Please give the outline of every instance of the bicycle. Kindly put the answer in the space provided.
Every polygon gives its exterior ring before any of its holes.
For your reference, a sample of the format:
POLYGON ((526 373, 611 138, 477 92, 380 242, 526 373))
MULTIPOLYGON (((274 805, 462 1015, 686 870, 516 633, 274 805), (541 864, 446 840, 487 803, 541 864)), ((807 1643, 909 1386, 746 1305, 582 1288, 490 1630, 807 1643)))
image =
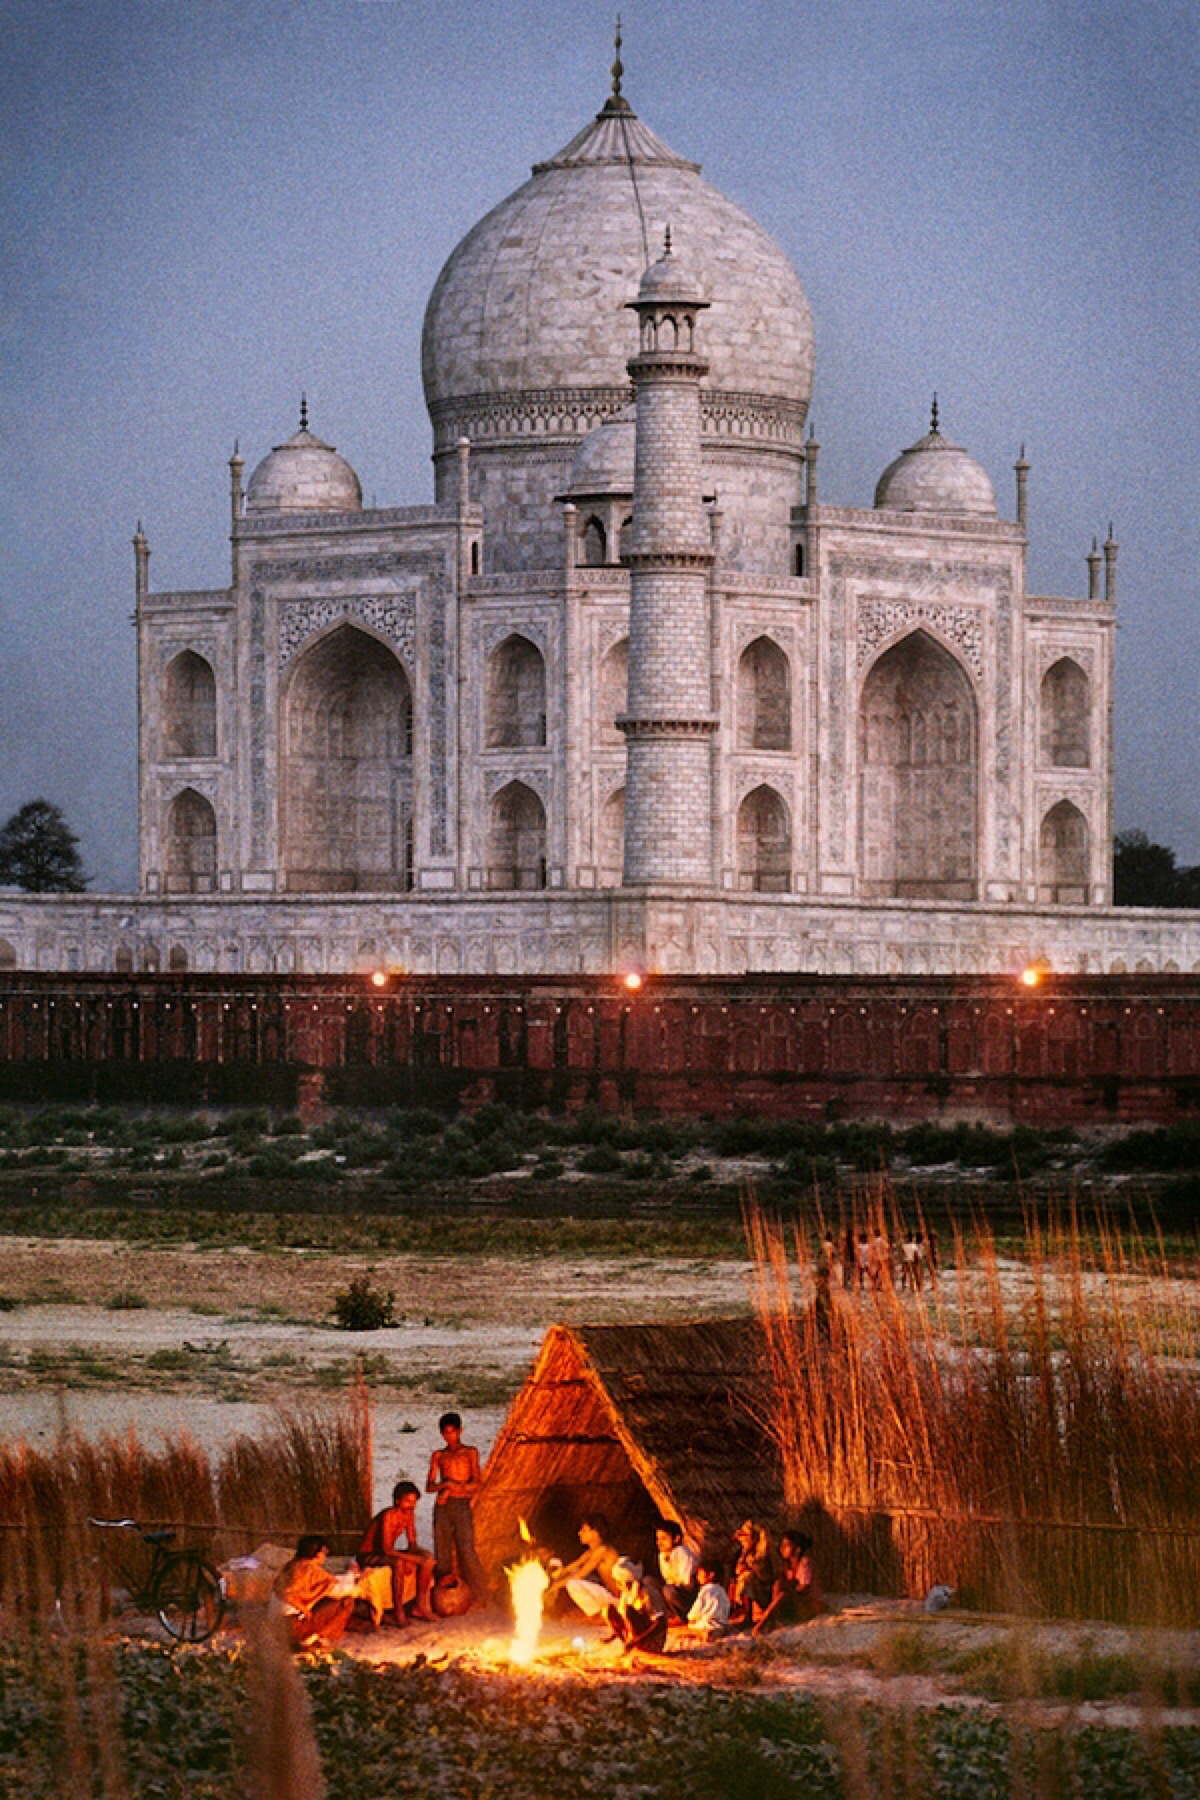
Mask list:
POLYGON ((146 1530, 132 1517, 112 1520, 89 1516, 88 1524, 97 1530, 135 1532, 150 1552, 150 1561, 141 1577, 135 1567, 119 1562, 118 1567, 134 1606, 156 1614, 167 1634, 178 1641, 200 1643, 212 1636, 223 1619, 226 1608, 225 1583, 216 1568, 195 1548, 170 1549, 177 1535, 173 1528, 146 1530))

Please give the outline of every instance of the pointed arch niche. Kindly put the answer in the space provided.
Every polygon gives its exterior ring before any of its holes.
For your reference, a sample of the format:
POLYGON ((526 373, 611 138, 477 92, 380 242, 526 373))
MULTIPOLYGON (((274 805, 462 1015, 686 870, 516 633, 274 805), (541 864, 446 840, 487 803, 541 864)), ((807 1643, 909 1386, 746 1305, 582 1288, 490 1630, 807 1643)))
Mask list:
POLYGON ((1085 815, 1072 803, 1064 798, 1048 811, 1041 824, 1039 843, 1038 900, 1052 904, 1084 904, 1088 901, 1090 845, 1090 834, 1085 815))
POLYGON ((747 647, 740 659, 738 669, 738 745, 742 749, 787 751, 792 747, 790 664, 784 651, 769 637, 760 636, 747 647))
POLYGON ((615 723, 618 716, 626 712, 628 703, 628 682, 629 640, 625 636, 611 646, 601 661, 597 693, 597 722, 600 733, 607 742, 623 745, 625 740, 615 723))
POLYGON ((546 677, 543 657, 533 643, 519 633, 507 637, 492 653, 487 664, 485 687, 485 743, 489 748, 540 747, 546 744, 546 677))
POLYGON ((790 886, 792 850, 788 808, 778 792, 763 783, 750 792, 742 802, 738 812, 737 829, 738 883, 741 889, 763 892, 787 892, 790 886))
POLYGON ((403 890, 412 886, 412 752, 413 712, 411 684, 401 662, 385 644, 347 623, 317 642, 298 660, 286 691, 282 740, 282 865, 287 889, 310 892, 403 890))
POLYGON ((960 662, 926 633, 917 630, 886 651, 873 666, 862 689, 859 722, 860 794, 860 869, 865 896, 962 900, 976 898, 978 843, 978 715, 971 683, 960 662))
POLYGON ((486 850, 487 886, 496 890, 520 890, 541 889, 546 886, 546 815, 541 799, 521 781, 511 781, 494 796, 490 807, 486 850))
POLYGON ((598 885, 606 887, 621 886, 623 877, 625 803, 626 791, 624 785, 608 795, 601 810, 597 835, 596 856, 598 885))
POLYGON ((1083 669, 1070 657, 1062 657, 1049 668, 1042 680, 1040 700, 1040 759, 1043 766, 1085 768, 1090 766, 1090 718, 1091 712, 1090 683, 1083 669))
POLYGON ((216 887, 217 829, 214 809, 207 799, 191 788, 185 788, 171 803, 167 823, 166 866, 166 887, 169 892, 182 893, 211 892, 216 887))
POLYGON ((216 730, 216 691, 213 671, 207 660, 192 650, 184 650, 171 661, 164 674, 162 711, 164 755, 168 759, 214 757, 217 753, 216 730))

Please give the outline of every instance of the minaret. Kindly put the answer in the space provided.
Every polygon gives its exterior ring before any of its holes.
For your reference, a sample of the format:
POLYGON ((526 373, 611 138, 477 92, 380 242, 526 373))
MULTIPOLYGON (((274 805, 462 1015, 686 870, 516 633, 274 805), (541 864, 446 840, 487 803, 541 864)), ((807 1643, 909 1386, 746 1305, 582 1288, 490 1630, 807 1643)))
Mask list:
POLYGON ((624 884, 712 885, 713 877, 713 784, 711 739, 718 723, 713 710, 709 572, 713 559, 712 537, 702 498, 700 382, 708 367, 695 348, 696 315, 708 305, 695 278, 672 253, 669 229, 663 257, 646 271, 632 309, 639 315, 639 352, 627 365, 636 389, 636 442, 633 512, 625 561, 631 572, 628 711, 618 722, 627 740, 624 884))

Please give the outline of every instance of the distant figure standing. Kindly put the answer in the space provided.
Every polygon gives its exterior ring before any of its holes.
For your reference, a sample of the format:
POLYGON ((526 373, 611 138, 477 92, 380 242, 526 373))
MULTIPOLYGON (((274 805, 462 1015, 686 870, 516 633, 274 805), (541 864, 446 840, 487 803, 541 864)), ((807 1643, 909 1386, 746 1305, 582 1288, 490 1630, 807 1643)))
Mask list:
POLYGON ((870 1281, 871 1259, 871 1243, 866 1231, 859 1233, 855 1246, 855 1264, 856 1286, 860 1293, 866 1289, 870 1281))
POLYGON ((439 1577, 456 1571, 467 1582, 477 1603, 487 1601, 488 1581, 477 1554, 474 1534, 473 1503, 482 1483, 478 1451, 462 1442, 462 1420, 458 1412, 448 1412, 439 1419, 439 1428, 446 1448, 432 1452, 426 1491, 435 1496, 434 1531, 436 1561, 439 1577))
POLYGON ((921 1292, 923 1285, 923 1251, 921 1241, 915 1231, 909 1231, 905 1236, 902 1246, 902 1269, 904 1286, 914 1292, 921 1292))
POLYGON ((822 1244, 822 1256, 824 1268, 831 1289, 839 1288, 844 1285, 844 1263, 835 1238, 831 1232, 826 1232, 822 1244))
POLYGON ((891 1271, 891 1251, 888 1239, 880 1226, 876 1231, 868 1246, 868 1272, 872 1290, 878 1292, 883 1290, 889 1279, 891 1271))

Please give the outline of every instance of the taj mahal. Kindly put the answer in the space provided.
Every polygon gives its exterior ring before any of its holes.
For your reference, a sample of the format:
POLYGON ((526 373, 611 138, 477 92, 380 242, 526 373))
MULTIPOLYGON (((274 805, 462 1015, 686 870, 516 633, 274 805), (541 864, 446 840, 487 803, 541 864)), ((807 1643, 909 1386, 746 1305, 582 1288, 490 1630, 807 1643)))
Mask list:
POLYGON ((881 473, 869 505, 824 495, 810 413, 814 325, 798 273, 766 232, 642 122, 623 93, 619 58, 601 111, 469 232, 443 266, 424 315, 423 379, 433 438, 434 497, 419 506, 366 508, 359 475, 302 404, 298 429, 251 467, 236 450, 229 464, 230 582, 216 591, 154 591, 147 535, 135 536, 140 864, 137 895, 0 896, 0 949, 10 966, 71 969, 534 973, 803 971, 864 974, 1016 970, 1038 958, 1061 970, 1190 969, 1200 963, 1200 917, 1111 908, 1112 710, 1117 544, 1093 542, 1079 596, 1035 596, 1026 589, 1028 465, 1021 451, 1002 495, 924 395, 913 397, 913 443, 879 447, 881 473))

